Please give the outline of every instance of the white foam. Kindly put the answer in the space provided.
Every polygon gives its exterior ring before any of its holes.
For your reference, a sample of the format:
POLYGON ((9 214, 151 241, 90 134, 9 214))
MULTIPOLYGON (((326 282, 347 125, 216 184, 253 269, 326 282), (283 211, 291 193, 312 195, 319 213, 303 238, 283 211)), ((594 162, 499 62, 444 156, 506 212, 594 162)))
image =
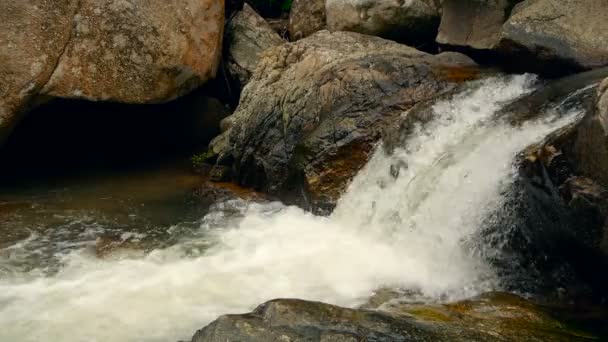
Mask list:
POLYGON ((573 117, 547 122, 535 122, 516 129, 489 120, 502 103, 530 90, 532 76, 488 79, 477 89, 435 106, 437 118, 417 132, 405 147, 389 157, 378 151, 353 182, 331 217, 318 217, 294 207, 285 207, 278 203, 241 205, 243 219, 228 219, 220 209, 209 214, 203 222, 204 237, 199 241, 186 241, 168 249, 155 251, 140 259, 100 260, 84 250, 69 254, 61 271, 50 277, 14 278, 0 280, 0 341, 170 341, 189 338, 194 331, 222 314, 247 312, 263 301, 279 297, 295 297, 351 306, 360 305, 379 287, 397 287, 417 290, 424 297, 450 300, 472 295, 500 286, 491 268, 462 247, 479 228, 480 222, 502 199, 501 192, 513 179, 513 158, 521 149, 569 121, 573 117), (396 180, 389 175, 390 164, 408 164, 396 180), (211 247, 193 256, 197 245, 211 247))

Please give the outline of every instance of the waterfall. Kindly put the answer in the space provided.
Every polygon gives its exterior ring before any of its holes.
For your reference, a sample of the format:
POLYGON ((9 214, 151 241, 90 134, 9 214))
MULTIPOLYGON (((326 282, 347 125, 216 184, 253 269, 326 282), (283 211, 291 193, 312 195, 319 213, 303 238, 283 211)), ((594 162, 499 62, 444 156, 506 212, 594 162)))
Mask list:
MULTIPOLYGON (((406 143, 388 156, 380 147, 352 183, 330 217, 322 217, 279 203, 251 203, 235 200, 219 203, 201 220, 199 232, 168 248, 155 250, 145 256, 100 260, 84 247, 61 256, 61 269, 55 273, 43 275, 38 270, 13 274, 0 280, 0 341, 168 341, 187 338, 194 331, 222 314, 246 312, 266 300, 281 297, 294 297, 354 307, 363 303, 379 288, 401 289, 427 301, 450 301, 501 288, 501 281, 490 265, 474 251, 483 247, 474 239, 486 217, 500 206, 516 176, 515 156, 527 146, 542 139, 556 129, 573 122, 580 113, 574 110, 566 115, 547 115, 516 127, 494 117, 505 103, 531 91, 536 83, 531 75, 492 78, 476 82, 466 91, 433 105, 434 117, 430 122, 416 126, 406 143)), ((0 258, 9 258, 30 242, 25 241, 1 251, 0 258)))

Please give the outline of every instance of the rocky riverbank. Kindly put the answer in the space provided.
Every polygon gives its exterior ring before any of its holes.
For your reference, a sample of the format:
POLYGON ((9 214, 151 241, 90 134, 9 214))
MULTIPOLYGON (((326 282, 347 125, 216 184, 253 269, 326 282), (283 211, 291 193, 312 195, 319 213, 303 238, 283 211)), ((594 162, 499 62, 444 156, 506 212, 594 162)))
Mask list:
MULTIPOLYGON (((419 159, 390 164, 385 178, 368 175, 381 190, 416 171, 402 193, 417 189, 411 201, 402 204, 415 219, 389 211, 387 217, 375 217, 385 199, 373 197, 367 218, 386 229, 418 231, 422 217, 444 217, 423 204, 440 187, 441 173, 455 172, 455 158, 468 158, 481 150, 476 144, 486 134, 504 134, 503 142, 545 119, 547 127, 563 119, 566 124, 523 147, 515 166, 519 173, 492 195, 509 197, 473 223, 481 227, 471 234, 457 235, 460 240, 479 239, 485 248, 469 248, 476 258, 490 265, 502 283, 492 288, 531 295, 531 302, 509 293, 489 293, 453 303, 406 303, 382 291, 358 309, 295 299, 271 300, 248 314, 223 316, 195 334, 193 341, 408 340, 503 340, 564 341, 606 338, 605 331, 588 331, 553 315, 537 303, 606 305, 608 278, 601 273, 608 267, 608 29, 607 0, 502 0, 492 1, 426 0, 397 1, 329 0, 302 1, 182 0, 160 1, 125 0, 28 0, 0 2, 0 145, 0 163, 12 163, 0 173, 4 178, 32 171, 33 151, 44 151, 35 172, 50 172, 49 162, 68 145, 82 146, 88 138, 126 152, 133 145, 153 156, 159 148, 180 144, 180 150, 198 149, 194 168, 226 189, 248 188, 320 215, 319 221, 329 217, 383 142, 382 153, 406 155, 428 143, 427 154, 444 151, 424 170, 419 159), (37 147, 59 139, 46 130, 49 122, 68 119, 70 128, 57 133, 63 136, 79 128, 83 115, 100 120, 106 111, 109 123, 89 125, 79 139, 44 150, 37 147), (536 80, 517 84, 517 92, 499 82, 482 83, 488 78, 528 72, 540 75, 536 80), (467 112, 493 115, 457 128, 470 131, 470 137, 460 131, 434 131, 464 119, 467 112), (488 97, 498 102, 478 104, 475 90, 494 86, 508 100, 528 94, 506 105, 496 93, 488 97), (104 142, 116 138, 117 127, 128 127, 135 139, 118 140, 126 147, 104 142), (19 135, 19 127, 37 125, 39 134, 19 135), (474 97, 473 105, 462 104, 465 95, 474 97), (409 145, 415 137, 427 137, 418 145, 409 145), (463 139, 448 146, 444 138, 463 139), (472 148, 456 155, 452 148, 472 148), (442 104, 443 116, 437 114, 436 104, 442 104)), ((474 214, 458 212, 459 217, 444 220, 437 226, 459 228, 474 214)), ((225 196, 205 185, 197 194, 209 205, 225 196)), ((100 236, 100 257, 123 239, 100 236)), ((477 173, 468 186, 484 186, 485 176, 477 173)), ((451 178, 456 184, 474 172, 468 163, 470 170, 451 178)), ((462 203, 445 203, 446 214, 462 203)), ((21 233, 9 236, 11 243, 26 237, 21 233)), ((437 244, 444 244, 449 237, 438 234, 437 244)), ((494 165, 485 165, 487 170, 505 171, 494 165)), ((77 165, 81 155, 67 156, 77 165)), ((463 201, 478 200, 479 191, 463 201)), ((0 205, 0 216, 11 210, 0 205)))

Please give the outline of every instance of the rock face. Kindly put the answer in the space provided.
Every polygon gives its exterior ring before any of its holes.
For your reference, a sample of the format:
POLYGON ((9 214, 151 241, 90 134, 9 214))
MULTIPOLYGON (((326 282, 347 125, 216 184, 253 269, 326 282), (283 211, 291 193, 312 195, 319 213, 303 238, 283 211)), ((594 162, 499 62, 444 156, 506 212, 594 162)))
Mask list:
POLYGON ((25 0, 21 1, 0 1, 0 80, 0 144, 17 121, 16 115, 23 111, 33 96, 37 94, 48 80, 54 69, 69 39, 72 29, 72 22, 77 6, 77 0, 60 0, 54 1, 25 0))
POLYGON ((301 39, 326 28, 325 0, 293 0, 289 18, 289 34, 292 41, 301 39))
POLYGON ((233 79, 237 82, 239 87, 243 87, 247 83, 258 63, 262 52, 267 49, 281 44, 285 42, 270 26, 263 18, 252 9, 249 5, 245 4, 243 10, 237 13, 230 21, 227 26, 227 39, 226 43, 228 46, 228 69, 233 79))
POLYGON ((273 193, 301 193, 301 185, 310 196, 311 204, 333 205, 350 179, 365 163, 382 130, 416 103, 429 100, 456 87, 464 73, 470 77, 476 70, 469 58, 456 54, 433 56, 394 42, 355 33, 322 31, 295 43, 281 45, 266 52, 248 85, 244 89, 240 104, 232 118, 232 127, 212 143, 213 150, 219 153, 218 165, 232 165, 235 180, 244 185, 251 186, 273 193))
POLYGON ((581 194, 577 197, 585 200, 577 202, 584 204, 589 203, 598 209, 602 221, 602 238, 599 242, 601 250, 608 261, 608 190, 608 137, 608 77, 599 85, 596 104, 593 114, 586 117, 576 131, 576 138, 573 152, 578 171, 582 174, 593 179, 576 182, 574 186, 570 186, 575 194, 581 194))
POLYGON ((0 90, 0 131, 14 125, 16 115, 24 110, 35 95, 65 98, 78 98, 133 103, 147 103, 168 101, 186 93, 214 76, 220 59, 224 20, 224 0, 173 0, 169 1, 121 0, 98 1, 90 0, 70 1, 27 0, 23 1, 4 1, 0 3, 0 74, 3 80, 0 90))
POLYGON ((577 160, 577 164, 581 172, 608 186, 608 78, 603 81, 598 89, 597 100, 594 113, 586 118, 577 131, 577 139, 575 143, 575 155, 577 160))
POLYGON ((588 69, 608 64, 608 22, 605 17, 608 6, 605 0, 590 0, 586 1, 566 0, 529 0, 519 4, 515 7, 511 16, 503 27, 501 35, 501 49, 505 54, 518 56, 523 61, 534 62, 536 68, 541 70, 551 68, 557 69, 567 67, 571 69, 588 69))
POLYGON ((494 49, 498 44, 500 40, 501 30, 503 25, 508 18, 513 6, 522 0, 484 0, 478 1, 444 0, 443 5, 441 23, 436 41, 441 44, 453 46, 469 47, 475 49, 494 49))
POLYGON ((411 44, 417 44, 432 41, 436 35, 440 19, 440 6, 439 1, 431 0, 410 0, 406 1, 384 0, 373 1, 363 0, 326 0, 327 27, 331 31, 350 31, 383 37, 411 44))
POLYGON ((252 342, 283 341, 455 341, 577 341, 594 337, 575 331, 570 331, 557 321, 521 298, 511 295, 497 293, 485 295, 471 300, 445 305, 416 305, 398 304, 388 308, 388 311, 378 311, 349 309, 322 303, 291 299, 280 299, 267 302, 248 314, 223 316, 197 332, 191 342, 248 341, 252 342))

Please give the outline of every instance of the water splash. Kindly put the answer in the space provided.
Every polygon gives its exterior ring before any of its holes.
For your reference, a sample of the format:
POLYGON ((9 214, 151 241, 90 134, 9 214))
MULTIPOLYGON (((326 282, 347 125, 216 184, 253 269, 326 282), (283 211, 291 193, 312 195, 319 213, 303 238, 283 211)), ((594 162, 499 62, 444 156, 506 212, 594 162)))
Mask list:
POLYGON ((420 125, 404 147, 387 157, 380 148, 354 181, 331 217, 319 217, 296 208, 274 203, 265 204, 238 202, 219 203, 202 221, 200 233, 169 248, 154 251, 143 257, 100 261, 84 248, 62 256, 62 270, 51 276, 17 276, 0 280, 0 341, 167 341, 188 338, 191 333, 221 314, 247 312, 260 302, 279 297, 294 297, 351 306, 362 304, 375 290, 384 287, 409 289, 430 300, 454 300, 497 288, 500 284, 491 267, 471 252, 476 243, 470 239, 479 231, 483 219, 503 201, 505 192, 514 177, 513 161, 516 154, 529 144, 539 140, 552 131, 574 120, 576 113, 561 117, 553 117, 515 127, 491 118, 503 103, 531 90, 534 78, 528 75, 482 80, 475 88, 434 106, 435 118, 428 124, 420 125), (399 177, 391 176, 391 165, 400 165, 399 177))

